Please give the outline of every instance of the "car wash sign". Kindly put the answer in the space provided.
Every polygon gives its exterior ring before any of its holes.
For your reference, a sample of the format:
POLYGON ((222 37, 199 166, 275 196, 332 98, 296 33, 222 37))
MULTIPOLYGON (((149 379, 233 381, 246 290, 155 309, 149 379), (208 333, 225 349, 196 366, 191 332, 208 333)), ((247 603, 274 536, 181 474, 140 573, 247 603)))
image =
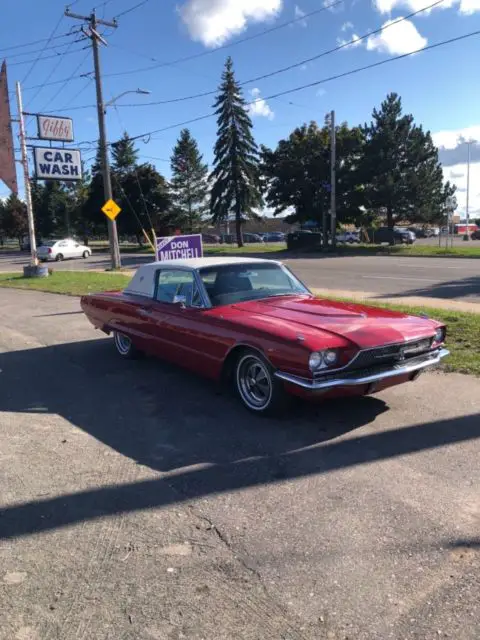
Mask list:
POLYGON ((48 180, 77 181, 82 179, 82 170, 81 155, 79 150, 43 147, 34 147, 34 157, 36 178, 40 180, 48 180))
POLYGON ((203 257, 202 237, 199 233, 195 235, 182 235, 157 238, 157 261, 165 261, 179 259, 186 259, 199 258, 203 257))

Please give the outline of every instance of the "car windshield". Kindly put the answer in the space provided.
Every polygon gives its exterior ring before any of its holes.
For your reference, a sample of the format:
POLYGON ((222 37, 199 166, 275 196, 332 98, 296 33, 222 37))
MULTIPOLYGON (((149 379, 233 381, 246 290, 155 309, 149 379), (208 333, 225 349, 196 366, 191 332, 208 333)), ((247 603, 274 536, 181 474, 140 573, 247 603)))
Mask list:
POLYGON ((42 244, 42 246, 47 247, 52 247, 59 241, 47 241, 42 244))
POLYGON ((310 295, 308 289, 284 266, 273 263, 260 263, 256 264, 234 264, 203 268, 199 272, 212 305, 217 306, 258 299, 284 295, 310 295))

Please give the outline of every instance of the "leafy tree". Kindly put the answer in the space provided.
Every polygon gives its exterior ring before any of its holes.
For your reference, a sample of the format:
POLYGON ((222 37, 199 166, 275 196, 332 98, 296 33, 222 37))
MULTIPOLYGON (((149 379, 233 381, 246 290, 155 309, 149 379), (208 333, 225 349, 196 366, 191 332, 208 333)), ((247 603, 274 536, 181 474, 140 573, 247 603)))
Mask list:
POLYGON ((57 235, 61 236, 70 235, 73 231, 70 219, 70 199, 68 191, 63 182, 50 180, 42 183, 34 179, 31 184, 32 188, 32 200, 36 232, 40 237, 45 238, 51 237, 57 235))
POLYGON ((17 238, 21 247, 22 238, 28 233, 28 223, 26 206, 24 202, 19 199, 16 195, 12 193, 3 205, 2 222, 2 229, 4 236, 12 238, 17 238))
POLYGON ((142 227, 148 231, 152 226, 157 233, 161 234, 172 226, 177 226, 178 218, 172 210, 170 193, 168 184, 164 177, 150 164, 144 164, 121 176, 114 174, 114 189, 118 203, 122 208, 122 212, 117 219, 119 233, 127 235, 135 235, 140 244, 142 227))
POLYGON ((200 225, 208 207, 206 200, 208 191, 208 166, 203 161, 203 157, 200 153, 197 143, 188 129, 183 129, 174 149, 171 161, 172 178, 171 183, 173 205, 177 210, 179 215, 186 219, 190 233, 200 225))
POLYGON ((254 209, 262 204, 260 185, 258 148, 252 134, 252 123, 248 114, 240 86, 235 78, 232 60, 229 56, 224 70, 218 96, 214 104, 218 127, 217 138, 214 150, 214 168, 211 175, 212 185, 210 209, 214 223, 226 222, 231 214, 235 214, 237 242, 239 246, 243 246, 241 226, 244 218, 255 216, 254 209))
POLYGON ((127 173, 135 168, 138 162, 138 152, 135 148, 134 143, 129 137, 127 132, 124 132, 122 138, 117 142, 112 144, 112 167, 115 172, 123 174, 127 173))
POLYGON ((433 143, 429 132, 424 132, 421 126, 415 126, 412 115, 403 115, 400 96, 391 92, 378 110, 374 109, 372 122, 364 127, 364 134, 366 139, 365 154, 362 164, 362 180, 367 208, 377 209, 386 208, 387 224, 391 229, 398 220, 429 222, 440 218, 440 212, 444 210, 446 197, 454 193, 454 188, 448 183, 444 186, 442 170, 438 160, 438 151, 433 143))
POLYGON ((91 168, 91 179, 88 185, 88 192, 84 194, 82 201, 79 205, 80 209, 80 215, 77 224, 78 233, 82 236, 84 244, 88 244, 88 240, 89 236, 98 235, 105 235, 107 228, 107 219, 101 210, 105 203, 103 179, 101 164, 100 148, 98 148, 95 160, 91 168))
POLYGON ((6 233, 5 233, 3 225, 4 225, 5 207, 4 201, 0 198, 0 246, 4 246, 5 239, 6 233))
MULTIPOLYGON (((327 122, 321 129, 314 121, 295 129, 286 140, 281 140, 274 151, 262 146, 262 171, 267 193, 267 202, 274 210, 274 216, 289 210, 294 211, 288 218, 289 222, 303 222, 314 220, 321 228, 324 212, 329 222, 331 190, 330 128, 327 122)), ((337 216, 339 222, 355 221, 362 213, 359 208, 363 201, 363 195, 358 183, 358 166, 362 156, 363 136, 359 127, 351 129, 345 123, 336 128, 337 148, 337 216)))

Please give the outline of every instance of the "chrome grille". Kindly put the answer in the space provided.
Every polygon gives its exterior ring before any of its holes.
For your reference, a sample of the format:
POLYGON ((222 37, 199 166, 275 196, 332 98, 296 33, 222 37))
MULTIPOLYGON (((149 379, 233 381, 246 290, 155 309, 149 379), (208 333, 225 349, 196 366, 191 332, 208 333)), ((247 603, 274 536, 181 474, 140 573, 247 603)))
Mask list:
MULTIPOLYGON (((430 351, 433 343, 433 337, 393 344, 362 350, 354 360, 348 365, 341 370, 347 372, 374 367, 381 367, 384 365, 392 365, 399 362, 404 362, 430 351)), ((315 378, 324 376, 329 374, 329 371, 321 371, 315 374, 315 378)))
POLYGON ((421 339, 413 341, 378 347, 362 351, 354 361, 346 369, 353 370, 377 365, 392 364, 400 361, 404 361, 430 351, 433 343, 433 337, 426 339, 421 339))

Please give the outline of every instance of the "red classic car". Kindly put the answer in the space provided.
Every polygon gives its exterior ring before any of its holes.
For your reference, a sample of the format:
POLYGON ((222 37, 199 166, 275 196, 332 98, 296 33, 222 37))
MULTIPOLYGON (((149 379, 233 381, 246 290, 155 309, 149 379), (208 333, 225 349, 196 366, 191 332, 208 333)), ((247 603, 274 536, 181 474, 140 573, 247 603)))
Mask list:
POLYGON ((115 347, 122 358, 132 358, 144 353, 154 354, 217 381, 231 381, 240 399, 247 408, 258 413, 273 413, 283 407, 290 394, 310 398, 338 395, 365 395, 414 379, 425 369, 439 363, 448 352, 444 347, 446 328, 436 321, 383 309, 316 298, 281 262, 243 258, 202 258, 148 264, 140 268, 124 291, 95 294, 81 297, 82 308, 92 324, 107 334, 113 333, 115 347))

